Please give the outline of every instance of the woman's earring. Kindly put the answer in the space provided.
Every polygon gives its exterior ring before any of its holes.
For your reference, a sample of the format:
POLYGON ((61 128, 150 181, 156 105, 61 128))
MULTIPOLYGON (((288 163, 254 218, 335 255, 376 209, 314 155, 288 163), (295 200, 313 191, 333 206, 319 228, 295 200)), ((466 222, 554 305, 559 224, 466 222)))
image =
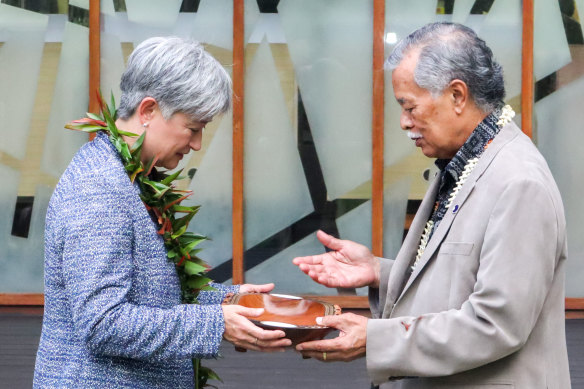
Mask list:
POLYGON ((144 123, 141 125, 145 128, 148 127, 149 124, 148 123, 144 123))

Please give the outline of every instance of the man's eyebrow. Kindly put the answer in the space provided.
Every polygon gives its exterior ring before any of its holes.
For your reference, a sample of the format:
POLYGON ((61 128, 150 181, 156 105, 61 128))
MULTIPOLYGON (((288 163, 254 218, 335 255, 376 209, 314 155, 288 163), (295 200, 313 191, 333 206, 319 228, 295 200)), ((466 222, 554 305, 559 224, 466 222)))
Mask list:
POLYGON ((406 104, 407 103, 407 99, 403 98, 398 98, 396 99, 399 104, 402 105, 406 104))

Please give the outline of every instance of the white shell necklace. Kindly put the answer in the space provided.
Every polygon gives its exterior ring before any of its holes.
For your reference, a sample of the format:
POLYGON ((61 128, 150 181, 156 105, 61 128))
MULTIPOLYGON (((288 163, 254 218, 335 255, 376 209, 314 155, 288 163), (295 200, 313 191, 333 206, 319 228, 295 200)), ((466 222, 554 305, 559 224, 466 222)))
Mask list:
MULTIPOLYGON (((468 160, 461 174, 448 198, 446 209, 449 209, 460 190, 477 164, 480 156, 468 160)), ((412 273, 416 267, 426 248, 432 232, 434 224, 434 221, 430 219, 427 223, 422 234, 420 244, 419 244, 415 260, 413 264, 410 268, 412 273)), ((498 120, 496 124, 500 129, 510 122, 515 115, 515 113, 510 105, 505 105, 502 110, 498 120)), ((485 149, 488 147, 489 143, 486 144, 485 149)))

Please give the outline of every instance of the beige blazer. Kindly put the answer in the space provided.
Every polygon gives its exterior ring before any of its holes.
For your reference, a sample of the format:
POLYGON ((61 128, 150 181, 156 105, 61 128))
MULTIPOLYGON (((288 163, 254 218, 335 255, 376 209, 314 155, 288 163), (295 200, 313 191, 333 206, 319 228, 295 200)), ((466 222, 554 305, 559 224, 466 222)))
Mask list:
POLYGON ((415 256, 423 229, 432 209, 439 183, 438 176, 429 188, 400 251, 395 260, 382 259, 381 287, 369 290, 373 317, 367 327, 367 368, 372 381, 384 388, 481 388, 517 388, 526 389, 549 388, 569 389, 570 381, 565 336, 564 301, 564 268, 567 252, 565 218, 560 194, 544 159, 528 137, 524 135, 513 122, 502 129, 482 156, 432 237, 414 272, 409 276, 408 268, 415 256))

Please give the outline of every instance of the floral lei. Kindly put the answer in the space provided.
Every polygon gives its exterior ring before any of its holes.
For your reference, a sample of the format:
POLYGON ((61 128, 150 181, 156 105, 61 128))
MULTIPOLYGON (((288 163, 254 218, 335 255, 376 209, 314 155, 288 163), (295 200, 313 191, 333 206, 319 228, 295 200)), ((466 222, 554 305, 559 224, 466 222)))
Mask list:
MULTIPOLYGON (((120 130, 115 124, 116 111, 113 93, 109 107, 103 100, 102 95, 98 93, 101 116, 87 112, 87 118, 71 121, 64 128, 92 133, 99 131, 107 132, 110 140, 121 157, 126 171, 132 183, 137 182, 140 189, 140 197, 148 211, 154 215, 159 227, 158 234, 162 236, 167 253, 167 258, 175 264, 180 283, 183 303, 198 304, 197 297, 201 290, 215 290, 209 284, 212 280, 205 275, 211 267, 197 255, 201 249, 195 247, 208 237, 187 231, 188 225, 201 206, 182 206, 181 202, 192 195, 192 191, 177 190, 172 182, 185 177, 180 177, 181 170, 169 175, 152 169, 158 158, 151 159, 146 165, 140 160, 141 150, 146 132, 142 133, 130 148, 121 136, 137 137, 137 134, 120 130), (186 216, 177 217, 180 212, 186 216)), ((206 384, 208 379, 222 380, 211 369, 201 366, 200 359, 193 359, 196 389, 213 385, 206 384)))
MULTIPOLYGON (((468 160, 467 164, 464 166, 462 174, 461 174, 447 200, 446 209, 449 209, 460 190, 478 163, 481 154, 477 157, 468 160)), ((413 272, 420 260, 428 244, 434 225, 434 221, 430 219, 427 223, 422 234, 421 239, 414 262, 410 269, 413 272)), ((514 111, 510 105, 505 105, 502 109, 501 113, 497 122, 497 125, 500 129, 510 122, 515 115, 514 111)), ((485 145, 485 149, 489 146, 490 142, 485 145)))

